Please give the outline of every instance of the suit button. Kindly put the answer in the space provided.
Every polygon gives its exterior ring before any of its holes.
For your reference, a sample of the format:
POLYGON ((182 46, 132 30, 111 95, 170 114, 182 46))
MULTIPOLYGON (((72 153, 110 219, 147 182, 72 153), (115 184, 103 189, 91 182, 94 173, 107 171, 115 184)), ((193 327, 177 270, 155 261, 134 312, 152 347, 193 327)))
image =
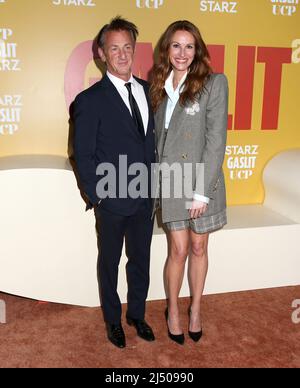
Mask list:
POLYGON ((182 154, 182 159, 187 159, 187 156, 189 155, 185 154, 182 154))

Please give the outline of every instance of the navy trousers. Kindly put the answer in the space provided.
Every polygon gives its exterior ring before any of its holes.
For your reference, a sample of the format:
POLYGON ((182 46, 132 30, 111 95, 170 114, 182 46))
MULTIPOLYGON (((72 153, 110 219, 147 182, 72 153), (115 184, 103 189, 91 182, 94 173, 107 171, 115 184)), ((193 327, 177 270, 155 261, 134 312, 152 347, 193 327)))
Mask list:
POLYGON ((128 259, 126 267, 126 272, 128 289, 127 300, 127 315, 132 318, 137 319, 143 319, 145 314, 145 304, 148 292, 149 284, 150 251, 153 229, 153 220, 151 220, 151 201, 146 199, 140 203, 142 204, 132 216, 124 216, 115 214, 100 206, 95 210, 98 239, 98 275, 101 303, 105 321, 111 324, 119 324, 121 321, 121 302, 117 291, 118 277, 118 271, 124 240, 126 244, 126 254, 128 259))

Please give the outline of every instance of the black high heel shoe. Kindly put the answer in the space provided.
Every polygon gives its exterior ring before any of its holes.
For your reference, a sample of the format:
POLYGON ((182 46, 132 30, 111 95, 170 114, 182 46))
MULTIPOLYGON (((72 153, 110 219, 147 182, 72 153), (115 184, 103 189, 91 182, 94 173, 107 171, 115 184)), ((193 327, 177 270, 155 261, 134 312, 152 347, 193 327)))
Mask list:
MULTIPOLYGON (((193 332, 189 330, 188 331, 189 336, 194 342, 198 342, 201 338, 203 333, 201 328, 201 330, 197 332, 193 332)), ((190 309, 189 307, 188 312, 189 318, 191 314, 191 307, 190 309)))
POLYGON ((169 329, 168 322, 168 309, 167 307, 165 311, 165 315, 168 331, 168 335, 170 339, 177 343, 181 345, 183 345, 185 340, 184 335, 185 334, 181 334, 177 335, 171 333, 169 329))

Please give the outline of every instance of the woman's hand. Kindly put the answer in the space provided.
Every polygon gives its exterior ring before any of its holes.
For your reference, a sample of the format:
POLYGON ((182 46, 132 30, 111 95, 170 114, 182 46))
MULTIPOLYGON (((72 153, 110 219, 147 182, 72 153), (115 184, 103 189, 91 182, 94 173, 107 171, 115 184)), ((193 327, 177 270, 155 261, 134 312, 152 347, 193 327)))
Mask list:
POLYGON ((201 217, 207 209, 208 206, 207 203, 201 201, 193 200, 191 209, 189 209, 189 211, 191 219, 195 219, 201 217))

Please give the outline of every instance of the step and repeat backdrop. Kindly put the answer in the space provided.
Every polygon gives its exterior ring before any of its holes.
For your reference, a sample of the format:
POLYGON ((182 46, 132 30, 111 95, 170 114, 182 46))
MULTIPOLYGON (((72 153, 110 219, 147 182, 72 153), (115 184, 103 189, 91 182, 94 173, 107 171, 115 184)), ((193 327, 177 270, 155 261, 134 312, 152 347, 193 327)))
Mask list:
POLYGON ((198 26, 210 50, 214 71, 225 73, 229 79, 230 93, 228 125, 228 142, 224 166, 229 204, 262 203, 264 196, 262 181, 262 172, 267 162, 276 154, 284 150, 300 147, 300 0, 241 0, 235 1, 189 0, 0 0, 0 157, 26 155, 55 155, 67 158, 69 105, 78 93, 101 78, 100 66, 96 51, 93 47, 93 41, 100 28, 118 14, 134 22, 140 30, 134 69, 135 74, 146 79, 153 64, 153 54, 160 35, 171 22, 180 19, 188 19, 198 26))

